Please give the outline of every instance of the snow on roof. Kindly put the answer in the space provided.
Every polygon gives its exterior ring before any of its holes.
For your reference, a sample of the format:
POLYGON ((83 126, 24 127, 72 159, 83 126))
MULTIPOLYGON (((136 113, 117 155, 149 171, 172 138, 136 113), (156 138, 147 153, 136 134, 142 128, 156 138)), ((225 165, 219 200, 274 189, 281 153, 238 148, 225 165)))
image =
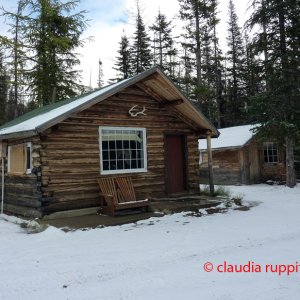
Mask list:
MULTIPOLYGON (((219 129, 217 130, 221 133, 220 134, 218 138, 212 138, 211 141, 212 149, 227 148, 236 148, 244 146, 252 137, 254 132, 250 130, 257 126, 255 125, 244 125, 242 126, 229 127, 227 128, 219 129)), ((207 145, 205 140, 201 140, 201 143, 199 140, 199 148, 202 149, 206 150, 207 149, 207 145)))
POLYGON ((15 125, 10 125, 11 123, 6 124, 5 128, 0 129, 0 136, 3 135, 20 132, 36 131, 39 127, 48 122, 54 119, 83 105, 91 100, 100 96, 122 84, 129 79, 127 79, 103 88, 79 97, 72 101, 66 101, 64 105, 59 105, 57 108, 51 109, 53 105, 49 105, 49 109, 46 108, 43 112, 36 115, 32 117, 26 118, 26 116, 24 121, 18 122, 19 118, 15 120, 17 121, 15 125))

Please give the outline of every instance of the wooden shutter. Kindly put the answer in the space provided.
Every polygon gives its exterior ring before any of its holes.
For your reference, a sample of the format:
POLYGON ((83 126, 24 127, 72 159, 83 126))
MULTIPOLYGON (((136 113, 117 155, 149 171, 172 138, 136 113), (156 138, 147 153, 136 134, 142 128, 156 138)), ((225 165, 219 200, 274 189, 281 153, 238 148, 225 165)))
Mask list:
POLYGON ((25 174, 26 172, 26 144, 18 144, 20 145, 15 145, 11 146, 10 153, 10 173, 13 174, 25 174))

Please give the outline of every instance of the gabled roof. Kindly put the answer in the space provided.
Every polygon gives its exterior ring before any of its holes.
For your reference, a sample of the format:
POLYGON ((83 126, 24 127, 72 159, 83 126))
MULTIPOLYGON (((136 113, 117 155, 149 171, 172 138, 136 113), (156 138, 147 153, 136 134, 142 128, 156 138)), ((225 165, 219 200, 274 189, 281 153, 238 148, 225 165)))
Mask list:
MULTIPOLYGON (((213 138, 211 141, 211 145, 213 150, 230 148, 234 149, 235 148, 240 148, 242 147, 250 141, 253 136, 254 135, 252 130, 250 130, 254 128, 258 125, 243 125, 241 126, 230 127, 226 128, 220 129, 217 130, 221 133, 220 134, 218 138, 213 138)), ((205 150, 207 150, 207 146, 205 141, 202 140, 200 143, 199 148, 205 150)))
POLYGON ((158 67, 154 67, 137 75, 119 82, 80 96, 74 99, 62 101, 36 109, 0 127, 0 140, 12 138, 17 138, 34 136, 69 117, 72 114, 77 113, 88 108, 97 103, 102 101, 128 87, 135 84, 140 84, 143 89, 154 97, 159 101, 170 103, 182 100, 176 107, 176 111, 182 116, 200 128, 212 131, 213 135, 218 135, 218 131, 206 118, 187 98, 158 67))

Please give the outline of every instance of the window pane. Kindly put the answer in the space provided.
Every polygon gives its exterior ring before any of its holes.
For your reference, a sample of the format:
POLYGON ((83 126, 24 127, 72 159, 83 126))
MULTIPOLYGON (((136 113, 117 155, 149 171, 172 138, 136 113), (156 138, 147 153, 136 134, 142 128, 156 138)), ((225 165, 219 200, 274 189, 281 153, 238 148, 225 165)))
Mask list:
POLYGON ((108 142, 106 141, 102 141, 102 150, 107 150, 108 148, 108 142))
POLYGON ((109 152, 105 150, 103 151, 102 152, 102 156, 103 160, 108 160, 109 158, 109 152))
POLYGON ((117 168, 116 164, 116 160, 112 160, 111 158, 110 163, 110 170, 116 170, 117 169, 116 166, 117 168))
POLYGON ((103 170, 107 170, 105 171, 109 170, 109 161, 107 160, 105 161, 103 161, 103 170))
POLYGON ((115 150, 111 150, 110 153, 110 159, 115 160, 116 158, 116 151, 115 150))
POLYGON ((109 141, 109 149, 116 149, 116 142, 114 141, 109 141))

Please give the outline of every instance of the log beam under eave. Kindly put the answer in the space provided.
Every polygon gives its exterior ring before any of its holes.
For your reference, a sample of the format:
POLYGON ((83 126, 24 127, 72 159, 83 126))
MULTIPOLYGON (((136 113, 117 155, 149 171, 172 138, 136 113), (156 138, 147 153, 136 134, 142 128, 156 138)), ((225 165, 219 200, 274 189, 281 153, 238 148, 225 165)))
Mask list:
POLYGON ((184 102, 183 99, 177 99, 179 100, 165 101, 159 104, 160 107, 167 107, 176 106, 182 104, 184 102))

